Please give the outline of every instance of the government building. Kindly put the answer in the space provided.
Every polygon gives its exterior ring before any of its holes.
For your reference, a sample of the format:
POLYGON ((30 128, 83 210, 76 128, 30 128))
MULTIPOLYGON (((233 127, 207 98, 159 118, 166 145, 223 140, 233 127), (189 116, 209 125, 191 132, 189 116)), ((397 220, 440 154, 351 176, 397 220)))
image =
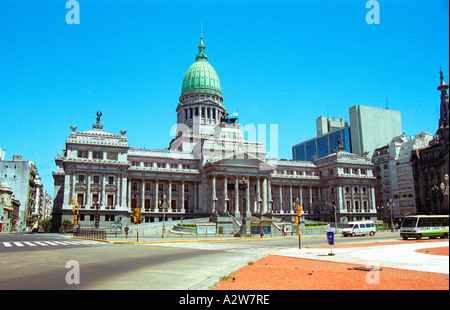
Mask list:
POLYGON ((234 218, 236 222, 242 222, 244 218, 261 217, 291 221, 296 212, 295 203, 302 204, 306 218, 335 222, 334 206, 339 223, 345 223, 351 220, 376 219, 373 166, 369 157, 349 153, 337 147, 332 154, 312 161, 298 161, 269 159, 262 143, 249 141, 244 137, 241 127, 236 118, 226 112, 219 78, 214 68, 209 64, 202 37, 195 60, 187 71, 182 82, 181 93, 176 109, 177 133, 167 149, 153 150, 132 147, 128 144, 125 130, 118 134, 108 133, 101 122, 101 112, 97 112, 97 120, 89 131, 77 131, 78 127, 72 127, 62 154, 57 153, 55 170, 53 174, 55 187, 53 219, 53 228, 59 228, 64 219, 73 220, 71 200, 75 199, 80 209, 78 222, 81 227, 93 227, 97 218, 101 227, 107 228, 116 220, 128 225, 131 211, 139 207, 145 223, 162 221, 164 213, 167 221, 218 216, 234 218))

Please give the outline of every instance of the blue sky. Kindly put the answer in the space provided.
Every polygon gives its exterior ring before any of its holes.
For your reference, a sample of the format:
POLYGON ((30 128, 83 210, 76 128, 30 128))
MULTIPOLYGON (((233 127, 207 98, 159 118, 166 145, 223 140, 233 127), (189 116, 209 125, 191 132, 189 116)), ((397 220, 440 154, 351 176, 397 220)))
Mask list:
POLYGON ((348 109, 357 104, 385 108, 387 99, 389 109, 401 111, 403 130, 408 136, 425 131, 436 133, 439 116, 439 65, 444 72, 445 80, 449 84, 449 0, 380 0, 380 24, 366 24, 366 0, 323 1, 319 0, 219 0, 215 1, 121 0, 78 0, 80 7, 80 24, 66 24, 66 0, 0 0, 0 103, 2 115, 0 138, 0 147, 6 151, 6 160, 17 154, 36 163, 45 187, 53 195, 54 158, 57 152, 62 153, 71 125, 78 126, 78 131, 90 130, 96 118, 95 113, 101 111, 105 131, 117 134, 124 129, 131 147, 157 149, 167 148, 171 139, 170 129, 176 122, 176 109, 184 75, 196 56, 202 22, 206 52, 221 81, 224 106, 231 112, 239 111, 239 122, 244 125, 278 124, 278 157, 292 159, 291 146, 316 136, 315 119, 320 116, 349 119, 348 109))

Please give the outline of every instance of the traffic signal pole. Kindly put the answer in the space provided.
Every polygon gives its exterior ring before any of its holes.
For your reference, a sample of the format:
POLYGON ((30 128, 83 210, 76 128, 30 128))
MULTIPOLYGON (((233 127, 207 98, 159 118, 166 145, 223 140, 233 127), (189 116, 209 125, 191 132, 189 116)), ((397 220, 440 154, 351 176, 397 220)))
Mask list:
POLYGON ((302 214, 302 207, 299 203, 299 205, 297 205, 297 208, 298 216, 296 220, 296 221, 298 225, 298 229, 299 243, 299 249, 301 249, 301 231, 300 218, 302 214))
POLYGON ((134 220, 137 226, 137 242, 139 242, 139 226, 140 214, 140 210, 139 208, 135 208, 135 215, 134 220))

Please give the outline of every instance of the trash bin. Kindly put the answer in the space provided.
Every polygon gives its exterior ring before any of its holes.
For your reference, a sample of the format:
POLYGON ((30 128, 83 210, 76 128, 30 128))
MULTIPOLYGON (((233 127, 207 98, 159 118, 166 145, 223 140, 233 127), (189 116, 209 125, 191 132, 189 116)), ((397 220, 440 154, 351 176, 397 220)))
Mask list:
POLYGON ((334 232, 330 231, 328 232, 327 233, 327 240, 329 245, 334 245, 334 232))

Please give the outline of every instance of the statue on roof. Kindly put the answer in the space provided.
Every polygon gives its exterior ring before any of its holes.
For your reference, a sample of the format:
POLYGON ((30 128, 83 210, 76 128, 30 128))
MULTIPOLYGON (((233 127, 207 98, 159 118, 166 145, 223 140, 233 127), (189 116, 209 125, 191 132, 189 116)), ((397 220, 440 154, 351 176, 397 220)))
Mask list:
POLYGON ((102 113, 103 112, 99 111, 96 113, 97 117, 97 123, 99 124, 100 123, 100 119, 102 115, 102 113))

